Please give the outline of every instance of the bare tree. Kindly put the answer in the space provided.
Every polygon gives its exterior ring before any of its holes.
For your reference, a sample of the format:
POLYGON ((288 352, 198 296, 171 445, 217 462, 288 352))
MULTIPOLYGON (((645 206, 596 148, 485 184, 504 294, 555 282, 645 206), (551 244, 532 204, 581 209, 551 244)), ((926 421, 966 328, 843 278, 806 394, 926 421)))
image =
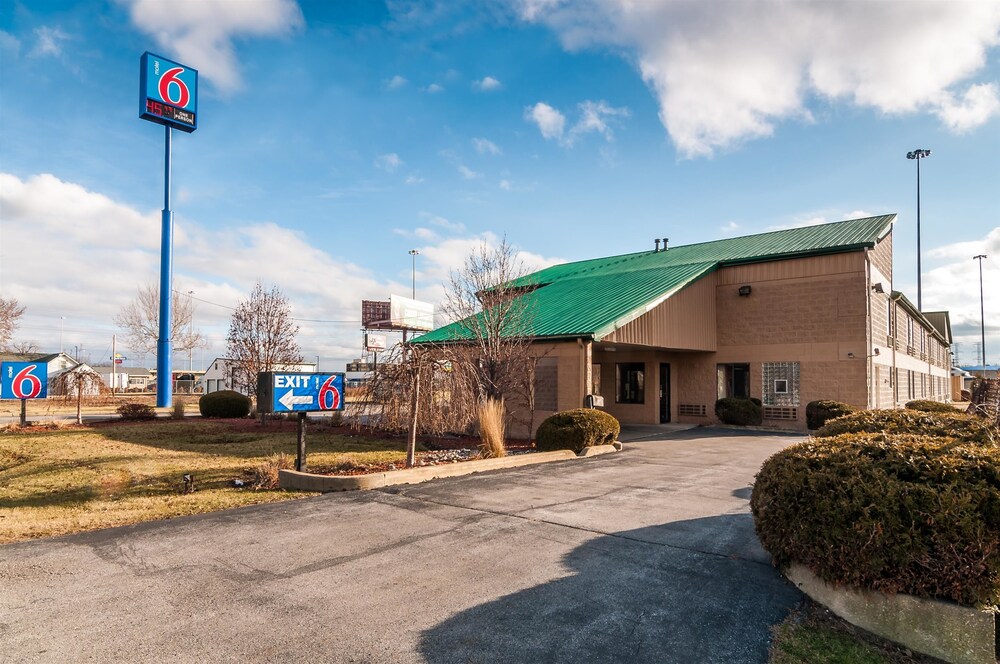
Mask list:
POLYGON ((0 350, 5 350, 12 339, 14 332, 19 324, 19 320, 24 313, 25 307, 20 305, 18 301, 14 298, 4 298, 0 297, 0 350))
POLYGON ((76 398, 76 424, 82 424, 82 404, 84 395, 99 394, 104 386, 101 376, 92 369, 82 364, 78 364, 73 368, 66 371, 56 377, 53 381, 52 387, 54 392, 63 395, 66 400, 76 398))
POLYGON ((300 364, 302 360, 301 350, 295 338, 299 329, 292 319, 289 302, 276 285, 265 291, 259 280, 246 300, 239 303, 232 315, 227 340, 227 352, 233 363, 234 389, 238 389, 255 398, 257 372, 278 370, 285 366, 300 364))
POLYGON ((39 345, 34 341, 29 340, 27 341, 14 341, 8 344, 7 347, 10 352, 27 355, 39 352, 39 345))
POLYGON ((533 312, 530 298, 523 297, 537 286, 525 278, 527 272, 515 249, 504 238, 500 245, 493 247, 482 245, 469 256, 460 270, 452 272, 443 308, 447 316, 452 319, 461 331, 460 336, 468 340, 465 359, 474 371, 483 397, 498 400, 509 394, 522 391, 525 368, 533 362, 531 355, 533 312))
MULTIPOLYGON (((113 320, 125 332, 126 342, 133 350, 148 353, 156 353, 159 331, 159 287, 152 284, 139 286, 136 298, 122 308, 113 320)), ((172 316, 170 333, 173 351, 183 352, 207 346, 207 342, 199 330, 192 327, 196 309, 193 298, 174 292, 172 296, 172 316)))

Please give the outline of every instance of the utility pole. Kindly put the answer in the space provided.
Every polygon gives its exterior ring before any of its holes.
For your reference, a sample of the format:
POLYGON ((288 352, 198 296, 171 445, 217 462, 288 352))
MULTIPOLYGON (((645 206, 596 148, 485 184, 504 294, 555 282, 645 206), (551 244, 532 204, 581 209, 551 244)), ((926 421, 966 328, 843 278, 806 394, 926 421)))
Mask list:
POLYGON ((920 225, 921 217, 920 194, 920 160, 931 155, 931 150, 927 149, 917 149, 907 153, 906 158, 912 160, 916 160, 917 169, 916 170, 917 178, 916 182, 917 186, 917 221, 916 225, 917 237, 917 307, 918 311, 922 311, 922 292, 921 283, 922 279, 921 262, 921 238, 920 225))
POLYGON ((415 261, 416 257, 420 252, 416 249, 412 249, 407 252, 411 255, 412 259, 411 284, 411 296, 415 301, 415 261))
POLYGON ((112 395, 114 395, 116 391, 117 381, 117 364, 116 341, 116 335, 113 335, 112 344, 112 383, 111 387, 112 395))
POLYGON ((979 261, 980 294, 981 314, 981 353, 983 369, 985 373, 986 361, 985 326, 983 288, 982 261, 987 257, 985 254, 981 254, 974 257, 974 259, 979 261))

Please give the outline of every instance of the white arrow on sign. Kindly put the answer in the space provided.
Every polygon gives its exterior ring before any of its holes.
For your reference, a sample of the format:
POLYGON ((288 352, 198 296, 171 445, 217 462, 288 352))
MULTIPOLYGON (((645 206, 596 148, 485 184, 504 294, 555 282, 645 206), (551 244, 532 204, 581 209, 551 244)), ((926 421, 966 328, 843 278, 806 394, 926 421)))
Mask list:
POLYGON ((314 399, 312 395, 295 395, 293 390, 290 389, 281 397, 277 400, 288 410, 293 410, 293 406, 298 404, 309 405, 313 403, 314 399))

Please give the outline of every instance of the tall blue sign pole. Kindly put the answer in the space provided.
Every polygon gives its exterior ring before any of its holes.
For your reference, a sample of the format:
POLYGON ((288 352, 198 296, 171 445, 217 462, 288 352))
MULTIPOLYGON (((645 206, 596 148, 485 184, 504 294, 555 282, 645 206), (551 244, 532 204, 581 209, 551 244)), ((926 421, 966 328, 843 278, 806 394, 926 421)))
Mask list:
POLYGON ((161 253, 157 353, 157 407, 168 407, 172 406, 172 342, 171 338, 172 318, 172 212, 170 206, 172 127, 190 133, 197 129, 197 84, 198 72, 194 69, 146 51, 140 58, 140 118, 164 125, 165 129, 164 174, 164 206, 161 218, 161 253))

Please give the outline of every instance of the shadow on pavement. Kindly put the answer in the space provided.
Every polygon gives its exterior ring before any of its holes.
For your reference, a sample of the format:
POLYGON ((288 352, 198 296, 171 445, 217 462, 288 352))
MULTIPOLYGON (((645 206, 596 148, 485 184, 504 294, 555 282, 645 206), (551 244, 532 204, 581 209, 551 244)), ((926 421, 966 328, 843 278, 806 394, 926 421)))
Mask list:
MULTIPOLYGON (((573 550, 563 561, 571 574, 463 611, 421 634, 420 653, 432 664, 488 662, 739 662, 765 662, 770 638, 769 627, 782 620, 801 599, 801 594, 772 567, 754 535, 751 515, 737 514, 686 520, 599 537, 573 550)), ((533 564, 527 551, 523 565, 533 564)))

